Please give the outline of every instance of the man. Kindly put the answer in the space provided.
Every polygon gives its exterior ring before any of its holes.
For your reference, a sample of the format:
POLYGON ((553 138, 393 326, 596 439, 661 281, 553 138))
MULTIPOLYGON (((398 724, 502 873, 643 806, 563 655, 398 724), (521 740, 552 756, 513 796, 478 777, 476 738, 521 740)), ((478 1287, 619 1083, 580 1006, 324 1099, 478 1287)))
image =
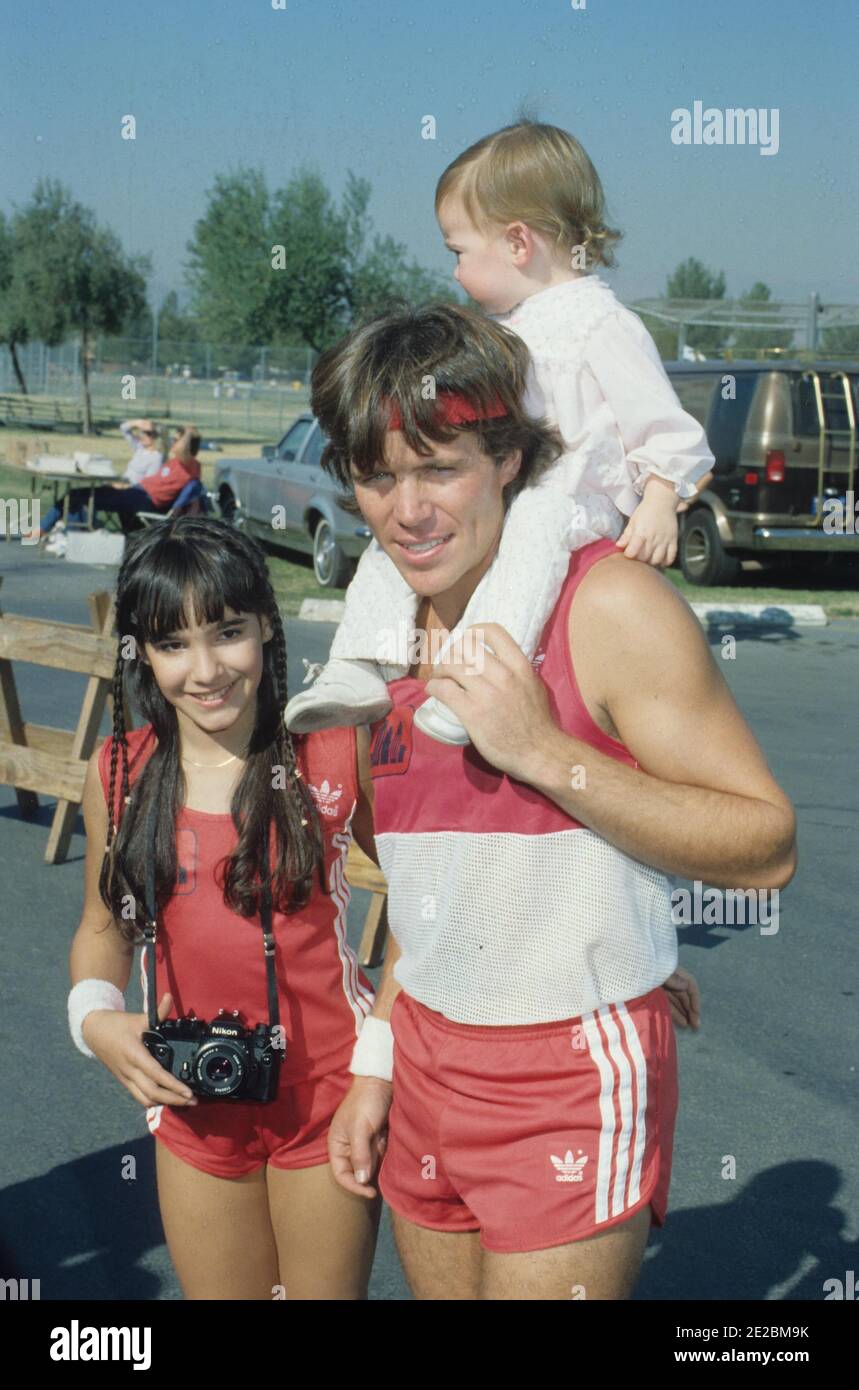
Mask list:
MULTIPOLYGON (((603 540, 572 554, 566 583, 531 664, 496 623, 479 630, 483 637, 432 667, 433 643, 454 627, 498 547, 510 494, 534 481, 557 447, 552 432, 521 409, 528 358, 522 343, 499 325, 458 307, 437 305, 385 314, 324 354, 314 372, 313 406, 331 443, 325 465, 351 488, 368 526, 420 600, 417 627, 428 639, 408 675, 388 685, 394 708, 370 730, 368 784, 392 933, 376 1003, 355 1048, 353 1086, 333 1122, 328 1144, 336 1178, 349 1191, 376 1194, 369 1181, 382 1154, 379 1186, 392 1211, 398 1249, 410 1285, 418 1299, 624 1299, 633 1291, 652 1221, 665 1221, 677 1097, 675 1044, 664 982, 673 979, 677 956, 668 874, 733 888, 782 888, 795 873, 794 814, 735 705, 688 605, 661 575, 603 540), (413 726, 414 710, 433 693, 449 705, 468 730, 472 747, 440 745, 413 726), (386 1056, 392 1029, 394 1084, 386 1056)), ((355 836, 367 842, 366 813, 358 812, 355 836)))

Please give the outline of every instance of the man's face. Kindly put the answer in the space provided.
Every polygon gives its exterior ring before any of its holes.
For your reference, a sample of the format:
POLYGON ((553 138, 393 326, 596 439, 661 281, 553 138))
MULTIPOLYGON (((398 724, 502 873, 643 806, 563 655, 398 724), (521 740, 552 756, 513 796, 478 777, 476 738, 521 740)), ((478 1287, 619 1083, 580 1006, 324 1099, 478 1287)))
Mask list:
POLYGON ((446 246, 458 256, 453 278, 489 314, 507 313, 523 296, 522 284, 511 261, 512 246, 506 231, 502 228, 487 237, 473 225, 459 199, 452 194, 440 204, 438 220, 446 246))
POLYGON ((385 459, 373 474, 362 477, 352 470, 356 498, 364 517, 378 541, 411 588, 421 597, 443 597, 460 582, 476 572, 475 584, 490 561, 500 537, 504 513, 502 488, 518 474, 522 452, 514 452, 500 466, 481 451, 473 433, 461 432, 448 444, 435 444, 432 456, 422 458, 410 448, 401 430, 386 433, 385 459))

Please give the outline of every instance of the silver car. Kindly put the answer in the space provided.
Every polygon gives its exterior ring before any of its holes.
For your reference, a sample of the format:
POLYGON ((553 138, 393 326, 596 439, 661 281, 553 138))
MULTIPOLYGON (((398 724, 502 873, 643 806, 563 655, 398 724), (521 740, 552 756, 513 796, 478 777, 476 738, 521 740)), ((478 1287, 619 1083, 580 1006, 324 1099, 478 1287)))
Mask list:
POLYGON ((357 563, 372 534, 361 518, 344 511, 337 501, 341 493, 337 484, 321 469, 320 460, 327 440, 311 412, 300 415, 276 446, 265 446, 259 458, 219 460, 216 466, 214 492, 222 517, 262 540, 284 549, 311 554, 317 581, 322 588, 346 587, 357 563))

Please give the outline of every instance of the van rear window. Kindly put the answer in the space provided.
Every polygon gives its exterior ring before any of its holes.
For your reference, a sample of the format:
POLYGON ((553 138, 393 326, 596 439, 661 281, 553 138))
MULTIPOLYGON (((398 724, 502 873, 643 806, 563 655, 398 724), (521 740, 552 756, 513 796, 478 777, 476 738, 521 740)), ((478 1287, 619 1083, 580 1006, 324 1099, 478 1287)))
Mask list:
POLYGON ((757 374, 743 373, 730 374, 727 370, 714 393, 706 426, 707 438, 718 469, 735 468, 739 460, 744 427, 759 378, 757 374))
MULTIPOLYGON (((797 377, 793 384, 795 432, 798 437, 818 437, 819 423, 813 382, 797 377)), ((824 400, 825 421, 827 429, 844 430, 849 428, 846 403, 843 392, 843 380, 830 374, 820 372, 821 390, 824 396, 835 396, 836 400, 824 400)), ((859 417, 859 377, 851 374, 850 379, 855 414, 859 417)))

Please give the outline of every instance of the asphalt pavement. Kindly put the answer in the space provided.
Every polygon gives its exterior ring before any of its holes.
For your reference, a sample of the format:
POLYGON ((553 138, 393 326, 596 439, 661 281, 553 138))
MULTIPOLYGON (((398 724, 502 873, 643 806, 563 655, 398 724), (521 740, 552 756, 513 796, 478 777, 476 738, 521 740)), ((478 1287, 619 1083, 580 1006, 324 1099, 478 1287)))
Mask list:
MULTIPOLYGON (((636 1299, 822 1299, 824 1281, 859 1269, 859 1162, 857 1158, 857 958, 855 902, 859 899, 857 762, 852 732, 859 679, 859 622, 845 620, 820 628, 739 631, 734 659, 721 661, 720 632, 710 635, 727 680, 799 816, 800 867, 793 883, 781 895, 776 933, 753 924, 680 927, 680 963, 696 975, 702 990, 702 1028, 697 1035, 678 1031, 681 1094, 667 1224, 652 1233, 636 1299)), ((3 1125, 0 1134, 0 1239, 5 1257, 0 1275, 40 1278, 43 1299, 178 1299, 181 1295, 163 1240, 157 1204, 152 1140, 139 1107, 102 1067, 81 1057, 69 1040, 66 1013, 69 944, 79 921, 85 839, 80 818, 66 863, 50 867, 42 861, 54 803, 45 798, 35 821, 20 819, 13 790, 0 785, 0 949, 3 1125), (120 1178, 126 1154, 137 1160, 135 1181, 120 1178)), ((88 622, 87 594, 113 585, 115 570, 38 558, 31 548, 0 542, 0 609, 65 622, 88 622)), ((83 694, 85 678, 24 665, 15 671, 24 718, 71 728, 83 694)), ((333 627, 286 620, 291 691, 302 681, 302 657, 324 661, 333 627)), ((370 1291, 373 1300, 409 1298, 385 1212, 370 1291)), ((349 914, 349 941, 356 948, 368 895, 355 891, 349 914)))

